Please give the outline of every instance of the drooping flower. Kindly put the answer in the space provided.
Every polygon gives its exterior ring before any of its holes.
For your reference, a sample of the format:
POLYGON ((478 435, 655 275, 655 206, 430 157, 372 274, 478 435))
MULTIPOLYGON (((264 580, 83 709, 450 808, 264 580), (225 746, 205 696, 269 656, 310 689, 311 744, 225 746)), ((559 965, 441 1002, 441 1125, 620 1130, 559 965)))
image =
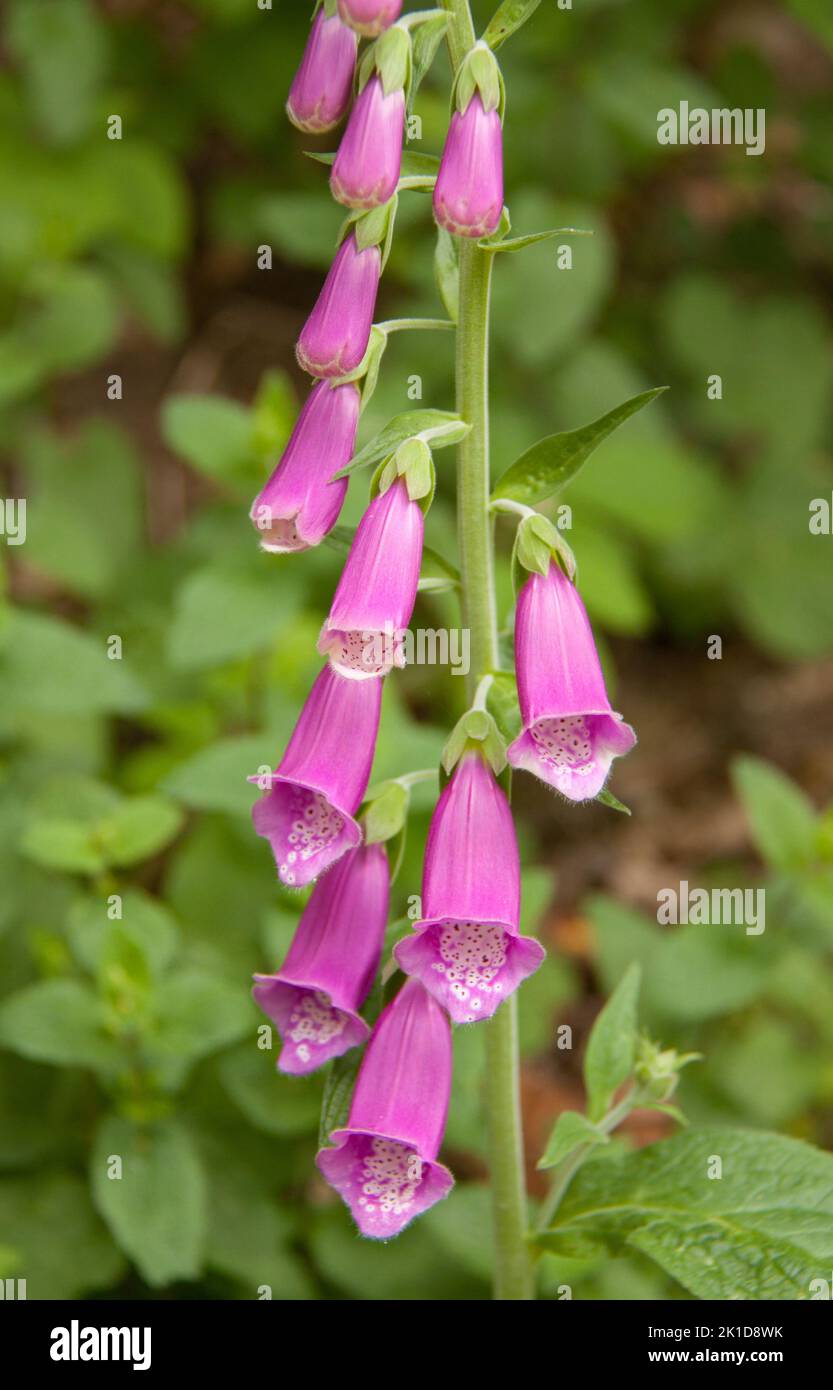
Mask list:
POLYGON ((344 676, 356 678, 379 676, 404 663, 403 638, 412 614, 419 578, 425 521, 419 503, 410 500, 405 478, 400 477, 383 493, 372 500, 359 525, 317 647, 344 676))
POLYGON ((475 91, 464 111, 454 111, 446 139, 433 195, 434 214, 438 224, 452 234, 473 238, 490 235, 497 229, 503 207, 503 168, 501 119, 497 109, 486 109, 479 91, 475 91))
POLYGON ((452 1063, 451 1032, 447 1015, 417 981, 408 981, 380 1016, 361 1065, 346 1127, 329 1135, 335 1147, 320 1149, 316 1162, 325 1179, 342 1195, 363 1235, 380 1240, 398 1234, 412 1219, 449 1194, 454 1180, 448 1169, 436 1161, 445 1127, 450 1091, 452 1063))
POLYGON ((610 706, 589 620, 577 589, 556 561, 550 563, 547 575, 532 573, 522 588, 517 604, 515 632, 516 670, 523 731, 507 750, 508 761, 515 767, 529 771, 576 802, 594 797, 603 789, 613 758, 627 753, 636 743, 635 731, 610 706))
POLYGON ((344 240, 338 250, 315 305, 301 332, 296 351, 299 365, 313 376, 326 378, 343 376, 355 370, 361 362, 368 344, 381 271, 381 249, 376 244, 359 251, 353 231, 344 240))
MULTIPOLYGON (((328 663, 318 675, 301 712, 281 763, 270 777, 270 788, 252 809, 255 831, 270 841, 281 880, 289 886, 305 886, 362 840, 362 832, 354 816, 366 789, 372 763, 380 713, 382 680, 346 681, 328 663)), ((257 775, 249 780, 259 782, 257 775)))
POLYGON ((322 8, 315 17, 301 63, 291 86, 286 106, 287 114, 294 125, 305 132, 320 133, 329 130, 339 123, 350 105, 357 49, 357 34, 336 15, 328 18, 322 8))
POLYGON ((330 185, 333 198, 349 207, 369 209, 387 202, 395 193, 400 174, 405 112, 405 93, 401 87, 386 94, 380 75, 374 75, 362 89, 354 106, 331 172, 330 185))
POLYGON ((338 11, 341 19, 358 33, 366 37, 376 37, 388 27, 398 18, 402 8, 402 0, 338 0, 338 11))
POLYGON ((291 1074, 307 1074, 367 1039, 370 1030, 358 1012, 364 1002, 378 968, 388 912, 389 876, 386 852, 380 843, 352 849, 317 883, 303 913, 285 961, 277 974, 255 976, 254 998, 279 1031, 284 1044, 278 1062, 279 1070, 291 1074))
POLYGON ((252 505, 250 516, 259 532, 261 548, 274 552, 300 551, 319 544, 338 519, 348 487, 348 479, 331 482, 332 476, 348 463, 353 453, 360 409, 360 392, 352 382, 334 386, 322 380, 314 386, 304 405, 279 463, 252 505))
POLYGON ((418 978, 445 1007, 455 1022, 464 1023, 490 1017, 505 998, 540 965, 545 953, 539 941, 519 935, 520 864, 509 802, 478 751, 465 752, 438 802, 430 826, 423 871, 422 920, 415 924, 414 933, 397 944, 394 954, 403 971, 418 978))

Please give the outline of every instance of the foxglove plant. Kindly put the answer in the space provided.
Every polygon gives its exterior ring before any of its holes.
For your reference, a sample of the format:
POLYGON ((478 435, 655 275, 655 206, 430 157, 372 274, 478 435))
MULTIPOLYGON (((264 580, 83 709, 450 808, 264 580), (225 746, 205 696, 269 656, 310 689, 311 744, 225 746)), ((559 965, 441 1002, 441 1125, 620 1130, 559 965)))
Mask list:
MULTIPOLYGON (((503 197, 504 82, 494 52, 535 10, 540 0, 504 0, 478 42, 467 0, 443 0, 441 8, 401 15, 397 0, 324 0, 289 105, 294 120, 311 125, 343 109, 344 27, 375 40, 360 59, 357 103, 332 164, 331 191, 350 208, 334 261, 297 345, 298 362, 317 382, 280 464, 252 508, 268 549, 294 550, 317 544, 335 522, 349 475, 375 463, 369 504, 354 536, 318 645, 328 662, 318 677, 277 770, 255 778, 264 794, 254 808, 255 828, 271 842, 281 881, 293 887, 317 882, 282 970, 256 979, 255 996, 282 1033, 281 1070, 302 1072, 333 1058, 322 1118, 330 1142, 317 1154, 318 1169, 346 1202, 362 1234, 385 1240, 449 1192, 454 1179, 438 1160, 451 1089, 451 1024, 477 1026, 485 1040, 485 1103, 493 1194, 496 1297, 522 1300, 533 1296, 520 1119, 517 989, 545 958, 541 943, 520 933, 520 864, 508 794, 511 767, 528 769, 573 800, 603 799, 622 809, 603 787, 613 759, 629 750, 636 736, 610 707, 588 620, 575 583, 575 561, 561 532, 535 507, 567 484, 599 439, 658 393, 648 391, 583 431, 550 436, 526 451, 490 490, 488 361, 490 282, 495 260, 565 231, 512 236, 503 197), (387 904, 386 844, 395 876, 413 785, 437 775, 420 769, 368 788, 384 678, 403 663, 405 634, 427 559, 426 585, 437 585, 437 559, 422 543, 436 481, 434 450, 457 444, 458 570, 442 557, 439 582, 457 591, 470 641, 469 706, 450 734, 442 759, 443 786, 432 819, 425 855, 420 919, 399 938, 371 997, 388 1000, 364 1052, 350 1103, 346 1052, 360 1044, 370 1028, 360 1011, 376 969, 387 904), (456 330, 456 410, 424 410, 396 417, 352 458, 357 414, 373 393, 389 333, 408 328, 456 330), (372 325, 379 279, 390 249, 398 201, 405 192, 431 192, 438 233, 438 280, 449 320, 403 319, 372 325), (421 157, 402 172, 402 119, 444 35, 453 68, 452 115, 439 166, 421 157), (494 582, 494 516, 499 511, 517 521, 512 567, 518 594, 515 642, 517 681, 502 665, 494 582), (332 22, 332 58, 322 60, 324 28, 332 22)), ((570 1159, 566 1176, 557 1174, 545 1211, 550 1219, 576 1166, 570 1159)), ((599 1134, 622 1118, 622 1103, 601 1120, 599 1134)))

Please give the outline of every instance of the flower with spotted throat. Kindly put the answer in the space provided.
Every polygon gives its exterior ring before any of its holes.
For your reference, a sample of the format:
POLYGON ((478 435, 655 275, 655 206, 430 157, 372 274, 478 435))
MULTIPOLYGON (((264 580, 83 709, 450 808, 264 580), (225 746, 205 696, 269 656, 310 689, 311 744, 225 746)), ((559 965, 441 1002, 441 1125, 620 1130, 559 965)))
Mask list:
MULTIPOLYGON (((354 817, 367 787, 374 753, 380 713, 382 679, 346 680, 327 664, 317 676, 278 768, 268 776, 269 788, 253 807, 254 830, 271 844, 281 881, 288 886, 304 887, 362 841, 362 831, 354 817)), ((260 785, 260 775, 249 779, 260 785)))
POLYGON ((357 530, 317 647, 346 678, 361 678, 385 674, 395 666, 404 666, 403 641, 413 610, 419 579, 424 533, 424 515, 419 503, 410 499, 406 479, 400 476, 369 504, 357 530))
POLYGON ((637 743, 634 731, 610 705, 590 623, 578 590, 555 560, 551 560, 546 574, 531 573, 518 597, 515 626, 516 673, 523 731, 506 752, 510 765, 534 774, 574 802, 593 798, 602 790, 614 758, 625 754, 637 743))
POLYGON ((371 1031, 358 1012, 367 996, 379 965, 388 912, 389 875, 386 851, 381 844, 371 844, 349 851, 318 881, 305 908, 281 970, 272 975, 256 975, 252 996, 278 1029, 284 1044, 277 1063, 280 1070, 293 1075, 309 1073, 366 1040, 371 1031))
POLYGON ((346 1126, 331 1133, 333 1147, 320 1149, 316 1162, 325 1179, 343 1196, 363 1236, 384 1240, 398 1234, 412 1219, 449 1194, 455 1180, 447 1168, 436 1161, 444 1131, 450 1094, 452 1067, 451 1029, 446 1013, 416 980, 408 981, 380 1016, 362 1061, 346 1126))
POLYGON ((478 751, 465 752, 435 807, 424 859, 422 905, 423 919, 415 924, 414 933, 397 944, 394 954, 402 970, 418 979, 442 1004, 457 1024, 490 1017, 519 984, 539 967, 546 953, 538 941, 519 935, 520 869, 516 838, 508 800, 478 751))

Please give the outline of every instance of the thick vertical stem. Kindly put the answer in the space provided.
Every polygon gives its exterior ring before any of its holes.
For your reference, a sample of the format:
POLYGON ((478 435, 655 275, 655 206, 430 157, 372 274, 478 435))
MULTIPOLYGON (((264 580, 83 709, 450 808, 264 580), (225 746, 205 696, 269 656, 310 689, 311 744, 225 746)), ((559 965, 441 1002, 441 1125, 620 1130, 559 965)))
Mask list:
MULTIPOLYGON (((463 620, 470 633, 471 667, 468 678, 470 699, 482 675, 499 665, 493 566, 492 528, 488 508, 490 485, 489 452, 489 309, 492 254, 479 248, 474 241, 461 240, 459 311, 456 352, 456 383, 457 411, 472 427, 458 449, 457 500, 463 620)), ((526 1194, 520 1100, 516 997, 513 993, 489 1022, 480 1025, 485 1036, 486 1058, 485 1102, 487 1115, 495 1245, 494 1297, 501 1300, 525 1300, 533 1297, 531 1264, 526 1239, 526 1194)), ((468 0, 442 0, 451 17, 448 30, 449 51, 455 71, 475 40, 468 0)))

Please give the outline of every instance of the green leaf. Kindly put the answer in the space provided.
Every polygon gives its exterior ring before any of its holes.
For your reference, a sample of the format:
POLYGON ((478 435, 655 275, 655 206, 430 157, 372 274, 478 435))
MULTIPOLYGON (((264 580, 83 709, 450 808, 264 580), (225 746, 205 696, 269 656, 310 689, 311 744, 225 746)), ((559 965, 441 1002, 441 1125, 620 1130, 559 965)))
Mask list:
POLYGON ((94 1209, 85 1185, 76 1177, 67 1173, 40 1173, 32 1176, 7 1178, 0 1182, 0 1229, 3 1233, 3 1244, 15 1250, 14 1268, 7 1273, 26 1279, 28 1300, 63 1300, 106 1289, 119 1280, 124 1271, 124 1261, 94 1209))
POLYGON ((206 1182, 200 1159, 187 1131, 172 1122, 144 1129, 114 1114, 103 1121, 95 1137, 90 1158, 92 1195, 96 1206, 120 1247, 134 1262, 143 1278, 155 1288, 178 1280, 195 1278, 200 1274, 207 1219, 206 1182), (121 1158, 121 1177, 107 1176, 115 1168, 112 1159, 121 1158))
POLYGON ((797 1140, 763 1132, 713 1128, 687 1132, 618 1159, 585 1165, 567 1193, 544 1244, 562 1252, 582 1241, 601 1242, 612 1254, 639 1248, 697 1298, 723 1300, 808 1299, 810 1282, 833 1261, 833 1157, 797 1140), (710 1177, 716 1157, 722 1162, 722 1177, 710 1177))
POLYGON ((229 1097, 255 1128, 282 1138, 317 1133, 319 1118, 321 1088, 317 1078, 289 1078, 276 1073, 276 1052, 261 1051, 252 1040, 235 1049, 220 1060, 219 1074, 229 1097))
POLYGON ((106 31, 87 0, 40 0, 35 5, 29 0, 15 0, 10 9, 6 31, 10 49, 21 66, 27 98, 42 132, 55 144, 70 145, 87 132, 96 114, 99 89, 104 74, 106 53, 106 31))
POLYGON ((816 817, 812 803, 800 788, 778 769, 760 759, 750 756, 744 756, 736 759, 732 765, 732 779, 747 816, 755 843, 768 864, 779 870, 792 871, 806 867, 814 857, 816 817))
POLYGON ((406 822, 409 802, 409 791, 398 782, 394 781, 375 789, 363 813, 364 830, 366 844, 384 843, 399 834, 406 822))
POLYGON ((181 830, 184 819, 181 809, 161 796, 150 795, 126 799, 98 829, 98 837, 106 863, 116 867, 130 867, 154 856, 167 846, 181 830))
POLYGON ((558 236, 566 235, 583 236, 593 236, 592 231, 568 227, 563 227, 509 238, 496 239, 484 238, 477 243, 480 248, 494 253, 503 252, 516 252, 558 236))
POLYGON ((443 430, 442 434, 429 440, 432 449, 455 443, 469 429, 456 413, 431 409, 421 409, 402 413, 394 418, 338 472, 334 475, 334 479, 346 477, 356 470, 365 466, 378 463, 392 454, 403 442, 425 430, 443 430))
POLYGON ((167 1083, 172 1086, 181 1085, 186 1073, 186 1065, 239 1040, 252 1029, 254 1019, 252 1005, 246 990, 197 968, 191 968, 167 977, 159 986, 154 996, 155 1028, 148 1042, 150 1054, 170 1065, 165 1073, 167 1083))
POLYGON ((238 490, 255 490, 262 480, 261 467, 254 448, 253 420, 250 412, 236 401, 216 395, 183 395, 169 396, 163 403, 161 419, 163 435, 168 446, 201 473, 238 490))
POLYGON ((584 1062, 584 1077, 588 1098, 588 1114, 591 1120, 598 1121, 604 1116, 617 1089, 633 1072, 637 1040, 637 1008, 641 971, 635 962, 629 968, 596 1020, 590 1035, 584 1062))
POLYGON ((518 29, 527 21, 538 7, 540 0, 503 0, 490 20, 482 38, 494 52, 518 29))
POLYGON ((413 104, 420 85, 430 69, 439 46, 445 34, 449 20, 448 14, 441 14, 418 25, 412 32, 412 74, 409 95, 409 109, 413 110, 413 104))
POLYGON ((6 998, 0 1006, 0 1044, 25 1057, 59 1066, 81 1066, 104 1072, 113 1071, 121 1062, 121 1053, 115 1043, 103 1033, 100 1001, 89 986, 71 979, 50 979, 30 985, 6 998))
POLYGON ((194 809, 206 811, 220 811, 243 816, 249 815, 257 791, 247 780, 268 758, 268 741, 262 736, 248 735, 223 739, 197 753, 191 758, 180 764, 165 778, 162 788, 194 809))
POLYGON ((437 286, 442 302, 451 320, 457 322, 459 311, 459 249, 456 238, 443 228, 438 227, 434 259, 434 273, 437 286))
POLYGON ((80 964, 94 974, 98 973, 107 953, 109 938, 114 928, 132 941, 143 956, 151 973, 160 975, 171 962, 177 948, 179 934, 175 919, 163 904, 140 889, 130 887, 122 893, 121 918, 111 919, 108 915, 108 904, 105 900, 89 897, 78 899, 73 905, 68 916, 66 930, 71 947, 80 964))
POLYGON ((487 694, 487 708, 493 717, 504 740, 509 743, 519 736, 521 729, 521 718, 515 677, 511 673, 502 671, 494 673, 492 683, 487 694))
POLYGON ((281 625, 290 619, 297 607, 298 591, 291 579, 282 585, 280 605, 276 602, 274 590, 264 576, 260 582, 248 578, 207 567, 190 575, 176 594, 173 622, 168 633, 168 650, 171 662, 178 671, 192 671, 219 665, 267 649, 275 639, 281 625))
POLYGON ((88 418, 69 445, 54 432, 38 431, 30 436, 23 455, 30 485, 27 513, 26 555, 30 564, 85 596, 101 597, 109 592, 140 542, 142 518, 141 484, 137 458, 126 434, 113 423, 99 418, 88 418))
POLYGON ((569 483, 600 443, 629 418, 668 388, 660 387, 639 394, 588 425, 573 431, 555 434, 544 438, 530 448, 506 470, 494 488, 493 499, 503 498, 533 505, 559 491, 569 483))
POLYGON ((576 1111, 564 1111, 558 1118, 548 1140, 545 1151, 537 1165, 537 1169, 547 1169, 557 1166, 578 1147, 591 1146, 609 1142, 608 1136, 581 1113, 576 1111))
POLYGON ((135 713, 146 705, 146 692, 130 671, 126 661, 108 659, 106 641, 41 613, 17 611, 11 615, 0 661, 6 711, 17 710, 33 713, 89 716, 96 713, 135 713))
POLYGON ((363 1048, 351 1048, 347 1053, 335 1059, 327 1069, 321 1107, 319 1126, 319 1147, 327 1146, 332 1132, 345 1126, 348 1118, 351 1099, 363 1053, 363 1048))
POLYGON ((629 816, 632 814, 630 808, 620 801, 607 789, 603 789, 594 799, 616 811, 629 816))

